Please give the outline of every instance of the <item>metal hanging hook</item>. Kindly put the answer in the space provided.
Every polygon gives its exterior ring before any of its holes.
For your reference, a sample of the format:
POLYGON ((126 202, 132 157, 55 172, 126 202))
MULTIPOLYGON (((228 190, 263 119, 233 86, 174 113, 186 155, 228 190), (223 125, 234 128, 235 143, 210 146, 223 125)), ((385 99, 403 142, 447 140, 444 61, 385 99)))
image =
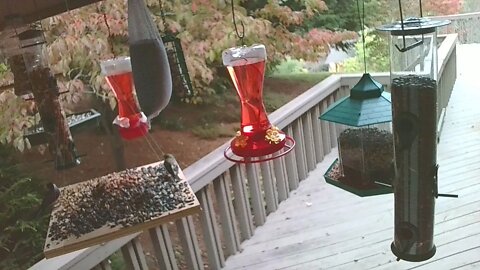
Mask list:
POLYGON ((238 38, 240 39, 242 46, 246 44, 244 44, 245 31, 245 27, 243 21, 240 21, 240 24, 242 28, 241 34, 239 31, 237 26, 235 12, 234 6, 234 2, 235 1, 231 0, 232 18, 235 31, 238 38))
MULTIPOLYGON (((422 33, 422 39, 420 40, 415 39, 416 42, 408 46, 406 44, 406 39, 404 31, 404 25, 403 12, 402 7, 401 0, 398 0, 399 6, 400 16, 402 32, 403 44, 403 48, 401 48, 397 45, 394 46, 401 52, 405 52, 414 48, 424 43, 424 36, 422 33)), ((423 16, 422 0, 419 0, 420 12, 420 18, 424 17, 423 16)))

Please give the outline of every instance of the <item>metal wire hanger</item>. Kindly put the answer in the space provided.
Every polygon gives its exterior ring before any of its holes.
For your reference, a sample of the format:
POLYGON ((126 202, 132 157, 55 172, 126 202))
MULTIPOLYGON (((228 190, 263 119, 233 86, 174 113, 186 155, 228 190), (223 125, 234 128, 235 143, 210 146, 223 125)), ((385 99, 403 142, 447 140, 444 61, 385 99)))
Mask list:
POLYGON ((240 20, 240 24, 242 28, 241 33, 239 31, 237 26, 235 12, 234 5, 234 1, 232 0, 231 1, 232 19, 234 27, 235 32, 238 38, 239 38, 242 45, 242 46, 245 45, 244 39, 245 35, 245 27, 243 21, 240 20))
MULTIPOLYGON (((402 32, 403 44, 403 48, 400 48, 396 43, 395 47, 401 52, 405 52, 418 46, 424 43, 424 36, 422 33, 422 39, 420 40, 414 39, 416 42, 412 44, 407 46, 406 43, 406 37, 404 31, 405 31, 404 26, 403 11, 401 1, 402 0, 398 0, 399 4, 400 17, 401 23, 402 32)), ((422 0, 419 0, 420 18, 424 18, 423 17, 422 0)))

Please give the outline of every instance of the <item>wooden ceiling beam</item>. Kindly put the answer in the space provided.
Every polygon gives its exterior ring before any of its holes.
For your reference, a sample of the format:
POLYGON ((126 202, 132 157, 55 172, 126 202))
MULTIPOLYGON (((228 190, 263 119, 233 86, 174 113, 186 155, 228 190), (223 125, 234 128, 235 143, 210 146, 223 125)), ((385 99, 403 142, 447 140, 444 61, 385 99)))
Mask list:
POLYGON ((18 20, 20 21, 20 25, 28 24, 71 10, 91 4, 96 2, 100 2, 102 0, 0 0, 0 31, 12 26, 18 26, 18 20), (15 17, 16 21, 11 20, 15 17))

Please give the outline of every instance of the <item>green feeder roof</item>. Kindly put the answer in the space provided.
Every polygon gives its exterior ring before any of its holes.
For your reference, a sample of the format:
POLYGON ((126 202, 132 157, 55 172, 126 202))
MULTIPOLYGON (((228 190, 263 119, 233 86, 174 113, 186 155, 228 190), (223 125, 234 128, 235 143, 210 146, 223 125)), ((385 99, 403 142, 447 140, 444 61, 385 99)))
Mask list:
POLYGON ((320 117, 320 119, 350 126, 358 127, 388 122, 392 121, 391 98, 390 93, 384 92, 384 88, 383 85, 374 80, 368 73, 365 73, 357 84, 351 89, 350 96, 342 99, 331 105, 320 117))

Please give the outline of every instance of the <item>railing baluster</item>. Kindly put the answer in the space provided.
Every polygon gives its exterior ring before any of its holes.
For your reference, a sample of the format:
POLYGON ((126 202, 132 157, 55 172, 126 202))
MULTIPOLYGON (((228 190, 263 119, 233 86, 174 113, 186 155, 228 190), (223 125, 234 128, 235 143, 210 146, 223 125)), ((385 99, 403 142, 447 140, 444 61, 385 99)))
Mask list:
POLYGON ((132 242, 129 242, 121 248, 122 254, 124 259, 125 265, 128 270, 143 270, 141 267, 139 262, 133 245, 132 242))
POLYGON ((192 216, 188 216, 178 220, 176 222, 177 231, 183 248, 184 254, 188 269, 195 270, 203 270, 204 268, 203 262, 196 234, 195 226, 193 220, 192 216))
POLYGON ((246 167, 248 185, 251 197, 251 202, 252 202, 255 226, 262 226, 265 222, 266 216, 264 204, 260 184, 258 178, 258 174, 256 164, 248 163, 247 162, 246 167))
POLYGON ((296 145, 294 149, 295 151, 296 162, 298 171, 299 181, 306 179, 307 175, 307 167, 305 159, 305 149, 303 132, 302 127, 302 122, 301 117, 295 121, 293 127, 294 136, 296 143, 296 145))
POLYGON ((148 266, 147 266, 145 254, 144 254, 142 246, 138 237, 137 237, 132 240, 133 247, 137 257, 138 261, 142 270, 148 270, 148 266))
MULTIPOLYGON (((326 121, 324 120, 320 120, 321 128, 323 143, 324 151, 324 155, 329 154, 331 151, 330 129, 330 124, 326 121)), ((328 106, 327 100, 323 100, 321 103, 321 112, 322 114, 327 110, 328 106)))
MULTIPOLYGON (((285 156, 286 169, 288 178, 289 188, 290 190, 294 190, 298 187, 299 183, 299 177, 296 159, 296 155, 295 151, 292 151, 286 155, 285 156)), ((293 132, 293 130, 292 126, 288 126, 287 131, 286 133, 291 136, 292 136, 293 132)), ((298 148, 298 145, 294 146, 298 148)))
POLYGON ((321 126, 319 116, 320 118, 320 110, 319 106, 315 106, 313 112, 312 119, 313 139, 315 147, 315 151, 316 161, 318 163, 322 161, 323 161, 324 155, 323 140, 321 132, 321 126))
POLYGON ((158 263, 161 269, 174 270, 178 269, 174 251, 170 237, 167 225, 163 225, 153 228, 149 229, 150 238, 153 245, 154 253, 158 263))
POLYGON ((272 160, 274 161, 273 162, 273 166, 276 183, 277 190, 278 194, 278 203, 282 202, 288 198, 288 191, 285 179, 285 175, 283 163, 283 157, 272 160))
POLYGON ((235 211, 237 215, 241 234, 241 240, 243 241, 250 238, 253 234, 254 226, 253 228, 252 216, 250 208, 250 204, 246 186, 244 178, 241 171, 241 167, 237 165, 232 167, 229 171, 233 189, 234 193, 234 199, 235 211))
POLYGON ((288 175, 287 171, 286 160, 286 156, 285 156, 281 158, 283 174, 284 178, 286 193, 288 199, 290 191, 288 175))
POLYGON ((217 222, 215 214, 215 210, 213 207, 213 200, 211 197, 211 183, 197 192, 197 196, 201 204, 202 210, 203 210, 200 215, 204 234, 204 238, 207 249, 208 257, 210 265, 209 269, 210 268, 215 269, 221 269, 224 265, 224 256, 217 222))
POLYGON ((305 144, 305 151, 308 171, 310 171, 314 170, 317 164, 315 154, 313 135, 312 122, 312 116, 311 111, 309 111, 304 115, 303 120, 303 132, 305 140, 304 142, 305 144))
POLYGON ((260 165, 261 172, 264 190, 266 205, 266 211, 267 215, 270 213, 274 212, 277 210, 278 206, 277 195, 276 197, 274 186, 272 175, 271 173, 270 162, 261 162, 260 165))
POLYGON ((104 260, 100 263, 100 265, 101 269, 106 270, 112 270, 110 263, 108 259, 104 260))
MULTIPOLYGON (((331 146, 329 147, 333 148, 336 147, 336 137, 337 139, 336 132, 336 124, 332 122, 329 122, 330 128, 329 127, 330 135, 330 140, 331 146)), ((329 106, 333 104, 335 102, 334 99, 333 95, 330 95, 329 99, 328 97, 328 104, 329 106)))
POLYGON ((232 203, 232 199, 230 187, 230 184, 225 174, 219 177, 214 183, 215 194, 217 199, 217 203, 219 208, 222 227, 222 232, 223 230, 226 249, 226 255, 227 257, 234 254, 240 250, 240 239, 238 234, 238 230, 235 218, 235 214, 232 203))

